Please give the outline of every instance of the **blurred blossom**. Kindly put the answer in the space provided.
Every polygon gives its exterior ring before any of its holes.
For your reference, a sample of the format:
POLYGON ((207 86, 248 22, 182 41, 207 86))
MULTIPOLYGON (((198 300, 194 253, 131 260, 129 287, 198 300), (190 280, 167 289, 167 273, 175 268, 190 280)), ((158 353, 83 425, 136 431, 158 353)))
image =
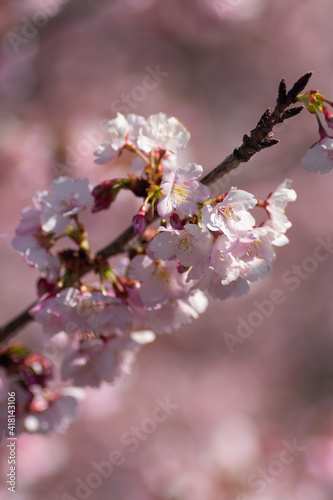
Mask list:
POLYGON ((226 20, 235 22, 240 21, 246 21, 258 17, 262 12, 266 5, 267 0, 202 0, 203 4, 208 4, 217 14, 221 20, 226 20))
POLYGON ((45 437, 38 435, 32 435, 25 434, 20 437, 20 445, 18 449, 18 462, 25 465, 20 469, 20 482, 22 487, 27 487, 35 484, 48 477, 56 474, 62 470, 63 464, 69 459, 69 449, 65 442, 53 439, 45 439, 45 437))
POLYGON ((307 464, 309 472, 315 477, 319 479, 326 481, 331 484, 333 483, 333 436, 313 436, 309 441, 308 445, 307 460, 307 464))
POLYGON ((226 418, 212 433, 210 447, 208 453, 207 459, 212 462, 213 467, 216 475, 220 471, 231 476, 240 477, 256 463, 260 456, 259 432, 253 422, 249 419, 240 415, 235 414, 226 418))

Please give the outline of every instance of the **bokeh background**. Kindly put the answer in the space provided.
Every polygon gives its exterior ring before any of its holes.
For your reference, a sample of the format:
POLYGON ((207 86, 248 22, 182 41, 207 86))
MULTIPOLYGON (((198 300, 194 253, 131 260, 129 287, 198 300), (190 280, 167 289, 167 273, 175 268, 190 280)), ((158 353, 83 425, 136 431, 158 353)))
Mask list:
MULTIPOLYGON (((333 367, 332 256, 306 274, 306 269, 321 236, 325 241, 332 236, 333 174, 324 176, 305 173, 299 160, 317 139, 316 119, 304 112, 300 116, 277 128, 275 135, 282 143, 257 155, 234 176, 224 181, 225 191, 232 185, 248 190, 261 199, 287 177, 291 178, 299 199, 286 212, 294 225, 289 231, 290 245, 277 250, 277 260, 271 274, 253 287, 251 293, 242 299, 211 303, 206 313, 190 326, 144 347, 134 363, 132 375, 116 386, 89 391, 78 419, 65 434, 52 436, 22 435, 18 442, 18 477, 17 500, 64 500, 86 498, 93 500, 333 500, 333 367), (235 334, 240 319, 246 319, 277 288, 286 299, 231 353, 225 341, 225 332, 235 334), (150 418, 159 401, 168 397, 177 408, 149 434, 145 434, 134 452, 124 445, 121 437, 150 418), (125 458, 98 487, 75 490, 95 471, 93 463, 105 462, 115 449, 125 458), (282 277, 296 265, 307 275, 293 291, 282 277)), ((88 177, 93 182, 127 173, 123 165, 98 166, 93 163, 93 150, 106 138, 105 123, 119 111, 147 115, 161 111, 177 117, 190 131, 193 136, 181 160, 201 163, 207 173, 239 144, 243 134, 250 131, 266 108, 274 105, 280 78, 285 77, 289 86, 310 69, 315 72, 309 85, 333 100, 333 52, 332 33, 333 3, 327 0, 2 0, 0 5, 1 55, 0 68, 1 268, 1 317, 4 322, 34 300, 36 272, 28 268, 10 246, 21 209, 28 205, 35 190, 48 189, 54 176, 88 177), (153 70, 159 72, 154 88, 145 88, 145 76, 153 70)), ((86 217, 94 249, 101 247, 128 225, 138 201, 122 196, 111 212, 86 217)), ((52 357, 37 325, 32 324, 19 335, 29 345, 52 357)), ((1 480, 7 470, 7 449, 0 449, 1 480)), ((0 500, 11 498, 4 480, 0 489, 0 500)))

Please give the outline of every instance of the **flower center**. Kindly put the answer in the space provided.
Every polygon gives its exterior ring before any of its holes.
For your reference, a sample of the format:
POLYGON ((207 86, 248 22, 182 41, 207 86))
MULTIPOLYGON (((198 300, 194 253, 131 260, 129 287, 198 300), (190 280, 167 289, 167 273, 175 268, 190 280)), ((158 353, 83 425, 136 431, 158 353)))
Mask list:
POLYGON ((185 202, 189 196, 190 192, 190 189, 184 184, 180 184, 182 185, 177 185, 173 187, 173 196, 177 203, 181 204, 185 202))
POLYGON ((262 246, 262 243, 260 239, 256 239, 248 245, 246 254, 249 258, 250 257, 258 256, 258 253, 262 246))
POLYGON ((218 213, 222 218, 225 218, 230 219, 235 222, 238 222, 240 219, 240 217, 238 216, 230 205, 226 205, 219 208, 218 213))

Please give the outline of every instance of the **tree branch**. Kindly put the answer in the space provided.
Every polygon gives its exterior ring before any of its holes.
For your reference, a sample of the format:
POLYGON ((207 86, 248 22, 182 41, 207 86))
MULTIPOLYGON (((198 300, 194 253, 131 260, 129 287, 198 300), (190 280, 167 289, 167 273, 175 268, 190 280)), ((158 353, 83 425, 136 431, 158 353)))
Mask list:
MULTIPOLYGON (((260 119, 257 125, 250 133, 250 135, 244 135, 242 145, 237 148, 228 156, 214 169, 201 179, 201 182, 206 185, 211 185, 224 175, 237 167, 242 163, 247 161, 258 152, 272 146, 279 142, 273 138, 272 130, 274 126, 286 120, 299 114, 302 110, 303 106, 298 107, 287 110, 290 105, 297 102, 297 95, 304 89, 313 73, 309 71, 297 81, 287 94, 285 81, 283 78, 280 83, 276 105, 272 113, 267 109, 260 119)), ((98 251, 95 255, 107 259, 125 251, 127 245, 135 236, 133 225, 131 225, 118 236, 115 240, 98 251)), ((34 319, 29 313, 30 309, 37 304, 37 300, 16 317, 0 328, 0 343, 12 336, 16 331, 34 319)), ((83 275, 92 270, 92 267, 87 267, 82 274, 83 275)), ((155 220, 159 217, 156 215, 153 220, 155 220)))

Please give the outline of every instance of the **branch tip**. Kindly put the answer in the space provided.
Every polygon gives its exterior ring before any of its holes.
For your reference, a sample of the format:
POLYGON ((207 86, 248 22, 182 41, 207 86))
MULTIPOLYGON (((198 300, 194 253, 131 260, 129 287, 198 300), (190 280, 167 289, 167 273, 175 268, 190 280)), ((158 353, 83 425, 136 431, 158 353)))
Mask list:
POLYGON ((287 98, 287 90, 285 78, 281 78, 283 79, 280 81, 278 92, 278 102, 284 102, 287 98))
POLYGON ((287 98, 290 99, 291 103, 293 103, 297 102, 297 95, 302 92, 308 83, 313 73, 313 71, 309 71, 298 80, 297 81, 293 86, 291 90, 287 93, 287 98))

